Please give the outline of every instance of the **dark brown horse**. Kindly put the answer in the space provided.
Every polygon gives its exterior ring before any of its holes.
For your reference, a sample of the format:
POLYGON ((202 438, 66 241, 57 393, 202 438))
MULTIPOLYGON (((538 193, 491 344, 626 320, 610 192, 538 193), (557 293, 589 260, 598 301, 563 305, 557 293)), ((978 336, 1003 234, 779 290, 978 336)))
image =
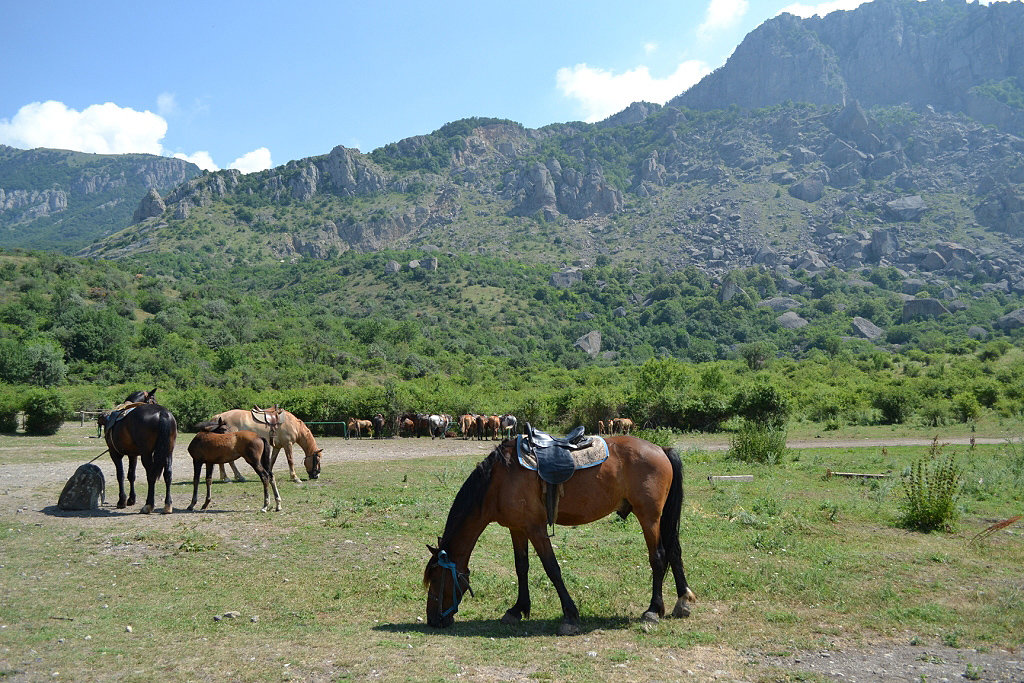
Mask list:
MULTIPOLYGON (((424 585, 427 591, 427 622, 434 627, 450 627, 463 593, 469 589, 469 558, 481 533, 493 521, 510 529, 518 584, 518 601, 504 613, 501 622, 513 624, 528 616, 531 608, 528 585, 528 542, 532 544, 560 598, 564 618, 558 632, 563 635, 579 633, 579 611, 567 591, 546 530, 546 512, 538 474, 521 466, 515 454, 515 439, 504 440, 470 475, 456 496, 437 548, 428 546, 431 554, 424 573, 424 585)), ((571 526, 590 523, 617 511, 624 519, 631 511, 640 523, 647 546, 652 575, 652 599, 642 618, 656 622, 665 612, 662 589, 666 569, 671 566, 678 596, 671 616, 684 617, 691 613, 687 602, 696 600, 685 579, 679 540, 679 528, 683 491, 681 462, 673 449, 666 451, 649 442, 630 436, 608 437, 609 458, 599 466, 578 470, 563 486, 556 523, 571 526)))
POLYGON ((140 456, 147 475, 148 488, 146 504, 140 509, 141 513, 149 513, 154 509, 155 487, 157 479, 162 475, 164 479, 166 492, 163 513, 172 513, 170 489, 172 470, 172 456, 177 434, 177 426, 174 416, 164 407, 154 403, 135 403, 122 406, 110 413, 103 413, 99 418, 116 472, 119 488, 118 509, 135 504, 135 473, 137 460, 140 456), (128 476, 130 495, 125 496, 123 459, 126 455, 129 459, 128 476))
POLYGON ((206 510, 211 501, 211 482, 214 465, 232 463, 239 458, 243 458, 254 470, 263 482, 264 490, 264 504, 261 511, 266 512, 269 506, 269 488, 273 489, 277 511, 281 511, 281 498, 271 468, 271 447, 268 440, 251 431, 242 431, 228 432, 224 420, 220 419, 218 425, 211 430, 198 432, 188 446, 188 452, 193 457, 194 471, 194 488, 192 501, 187 509, 192 511, 197 501, 199 481, 202 468, 206 465, 206 499, 201 509, 206 510))

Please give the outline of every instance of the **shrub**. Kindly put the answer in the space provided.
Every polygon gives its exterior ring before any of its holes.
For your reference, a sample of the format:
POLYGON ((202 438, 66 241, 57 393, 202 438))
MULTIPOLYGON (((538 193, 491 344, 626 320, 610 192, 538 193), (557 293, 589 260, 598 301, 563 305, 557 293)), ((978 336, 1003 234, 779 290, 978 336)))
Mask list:
POLYGON ((730 447, 727 453, 727 458, 747 462, 770 464, 774 464, 781 461, 786 451, 786 429, 751 420, 744 420, 739 429, 731 438, 730 447))
POLYGON ((31 435, 51 435, 56 433, 62 425, 68 411, 66 403, 61 395, 53 391, 47 390, 39 390, 30 394, 24 403, 26 413, 25 432, 31 435))
POLYGON ((14 433, 17 428, 17 414, 21 407, 21 401, 18 395, 12 390, 0 390, 0 433, 14 433))
POLYGON ((733 412, 748 421, 757 422, 769 427, 778 428, 783 426, 788 420, 792 407, 792 402, 789 396, 771 385, 767 384, 760 384, 740 391, 734 398, 732 405, 733 412))
POLYGON ((966 422, 976 420, 981 416, 981 406, 973 392, 962 392, 955 395, 952 400, 953 414, 959 422, 966 422))
POLYGON ((957 465, 954 453, 943 457, 936 438, 932 445, 930 456, 915 463, 904 476, 901 482, 903 497, 900 506, 899 524, 905 528, 925 532, 941 529, 950 530, 960 514, 956 504, 962 488, 964 470, 957 465))
POLYGON ((180 430, 192 431, 198 423, 205 421, 221 410, 212 390, 204 388, 194 388, 175 393, 167 400, 165 404, 175 417, 180 430))
POLYGON ((658 428, 637 430, 634 434, 637 437, 648 441, 660 447, 664 450, 675 447, 675 434, 671 429, 660 427, 658 428))
POLYGON ((917 407, 918 397, 906 387, 895 385, 884 387, 875 394, 872 400, 873 406, 881 412, 881 420, 883 424, 901 424, 907 421, 917 407))

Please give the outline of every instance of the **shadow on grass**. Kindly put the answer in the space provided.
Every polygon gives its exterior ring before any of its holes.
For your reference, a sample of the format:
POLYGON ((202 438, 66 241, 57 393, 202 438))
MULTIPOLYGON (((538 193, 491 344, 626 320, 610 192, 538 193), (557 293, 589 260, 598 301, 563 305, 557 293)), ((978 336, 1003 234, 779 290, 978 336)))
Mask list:
MULTIPOLYGON (((420 633, 426 635, 457 637, 494 637, 511 638, 545 636, 558 636, 558 629, 561 623, 561 619, 534 619, 526 620, 514 625, 503 624, 496 618, 492 620, 457 620, 450 628, 435 628, 421 622, 380 624, 373 627, 374 631, 389 633, 420 633)), ((585 635, 600 630, 618 630, 625 629, 638 620, 625 617, 611 617, 609 618, 581 618, 578 635, 585 635)))
MULTIPOLYGON (((55 505, 50 505, 39 510, 40 513, 51 517, 64 518, 113 518, 131 515, 139 515, 140 505, 124 508, 116 508, 109 505, 91 510, 64 510, 55 505)), ((173 514, 184 514, 188 515, 195 514, 229 514, 243 512, 243 510, 227 510, 223 509, 209 510, 197 510, 189 511, 184 508, 173 508, 173 514)), ((149 514, 155 516, 162 516, 161 507, 149 514)))

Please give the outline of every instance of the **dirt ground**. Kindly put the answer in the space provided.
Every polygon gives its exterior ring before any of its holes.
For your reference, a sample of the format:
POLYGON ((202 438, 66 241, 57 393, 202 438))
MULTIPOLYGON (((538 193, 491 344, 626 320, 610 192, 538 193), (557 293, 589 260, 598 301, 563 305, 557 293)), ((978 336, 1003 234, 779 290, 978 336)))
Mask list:
MULTIPOLYGON (((960 681, 964 680, 1024 682, 1024 653, 992 650, 957 649, 937 644, 911 645, 909 634, 905 640, 880 642, 865 648, 771 654, 751 651, 743 654, 748 671, 758 670, 770 680, 802 680, 809 676, 836 681, 960 681)), ((78 466, 103 449, 102 440, 87 439, 91 429, 82 430, 82 445, 53 446, 51 451, 90 454, 82 459, 60 457, 48 467, 40 467, 38 463, 10 462, 9 453, 22 447, 12 446, 0 447, 0 516, 14 514, 26 523, 52 524, 72 518, 85 526, 98 520, 95 513, 55 513, 56 494, 52 493, 66 481, 78 466)), ((350 461, 390 461, 409 458, 476 455, 482 458, 494 447, 495 442, 421 438, 367 439, 320 438, 317 444, 324 449, 323 466, 350 461)), ((807 443, 789 444, 794 447, 837 447, 915 445, 931 443, 920 439, 890 439, 885 441, 816 439, 807 443)), ((116 510, 116 478, 111 460, 106 455, 96 460, 106 476, 107 498, 102 517, 137 514, 138 506, 130 510, 116 510)), ((191 479, 191 462, 186 450, 191 434, 180 434, 175 449, 175 482, 191 479)), ((699 674, 697 680, 738 680, 724 670, 699 674)), ((287 481, 287 466, 282 452, 274 471, 281 482, 287 481)), ((152 515, 153 526, 171 525, 176 515, 152 515)), ((700 447, 706 450, 725 450, 727 443, 701 442, 700 447)), ((301 479, 306 478, 300 449, 294 462, 301 479)), ((140 464, 140 495, 145 495, 145 476, 140 464)), ((1003 443, 1003 439, 976 439, 980 443, 1003 443)), ((185 505, 176 493, 176 512, 185 505)), ((967 439, 947 439, 947 443, 967 443, 967 439)), ((243 469, 241 473, 251 479, 254 474, 243 469)))

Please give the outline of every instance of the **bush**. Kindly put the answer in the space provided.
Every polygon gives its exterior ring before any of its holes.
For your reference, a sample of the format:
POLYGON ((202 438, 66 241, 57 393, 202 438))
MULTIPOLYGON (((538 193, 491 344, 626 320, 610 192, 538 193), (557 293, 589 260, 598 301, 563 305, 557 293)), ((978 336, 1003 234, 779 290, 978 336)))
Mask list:
POLYGON ((783 428, 745 419, 736 434, 731 438, 730 446, 726 458, 752 463, 773 464, 781 461, 786 451, 786 439, 787 431, 783 428))
POLYGON ((205 421, 222 410, 212 390, 204 388, 194 388, 172 394, 165 404, 175 417, 179 430, 192 431, 198 423, 205 421))
POLYGON ((962 489, 963 469, 957 466, 954 453, 946 457, 941 456, 941 449, 936 440, 932 444, 930 457, 916 462, 903 477, 901 484, 904 497, 901 501, 899 523, 905 528, 925 532, 941 529, 950 530, 958 517, 957 500, 962 489))
POLYGON ((674 448, 676 435, 671 429, 661 427, 650 429, 639 429, 633 435, 648 441, 658 446, 667 451, 670 448, 674 448))
POLYGON ((21 401, 18 395, 14 391, 8 390, 0 390, 0 433, 14 433, 17 429, 17 414, 21 406, 21 401))
POLYGON ((980 417, 982 409, 974 393, 970 392, 962 392, 955 395, 952 400, 953 409, 953 413, 956 419, 960 422, 967 422, 976 420, 980 417))
POLYGON ((748 421, 760 423, 766 427, 779 428, 787 423, 792 407, 792 402, 788 395, 769 384, 761 384, 741 391, 734 397, 732 405, 733 412, 748 421))
POLYGON ((26 413, 25 426, 26 433, 32 435, 51 435, 56 433, 61 426, 68 412, 68 408, 62 396, 54 391, 46 390, 39 390, 30 394, 24 403, 26 413))
POLYGON ((881 412, 881 420, 883 424, 901 424, 907 421, 917 407, 919 399, 916 394, 905 387, 894 385, 880 389, 872 399, 873 406, 881 412))

